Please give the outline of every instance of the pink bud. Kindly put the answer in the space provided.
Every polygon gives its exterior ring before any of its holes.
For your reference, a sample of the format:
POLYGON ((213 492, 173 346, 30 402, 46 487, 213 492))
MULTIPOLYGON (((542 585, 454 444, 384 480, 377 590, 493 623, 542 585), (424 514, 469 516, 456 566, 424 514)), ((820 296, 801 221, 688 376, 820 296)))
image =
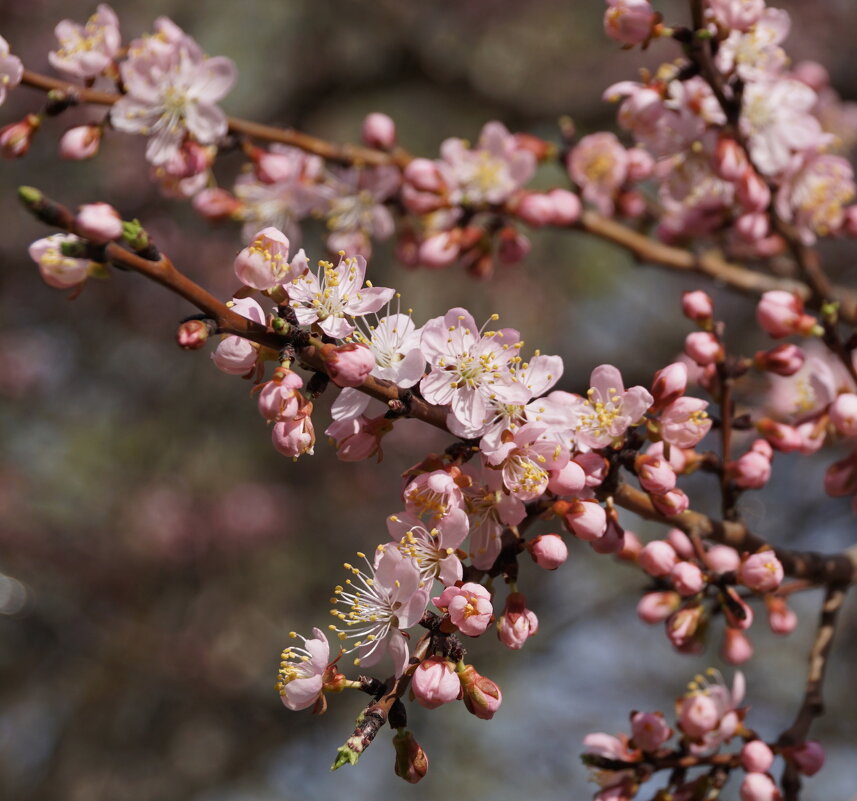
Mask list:
POLYGON ((685 316, 691 320, 703 323, 712 320, 714 313, 713 301, 706 292, 699 290, 684 292, 682 296, 682 310, 685 316))
POLYGON ((176 335, 176 340, 180 347, 187 350, 195 350, 201 348, 213 332, 214 322, 210 321, 196 319, 194 320, 187 320, 179 325, 176 335))
POLYGON ((678 609, 681 603, 681 599, 678 593, 670 591, 658 591, 644 594, 638 603, 636 609, 638 617, 646 623, 653 624, 664 621, 678 609))
POLYGON ((772 472, 770 459, 758 452, 751 450, 741 456, 738 460, 728 463, 726 467, 728 477, 738 486, 745 489, 760 489, 765 486, 770 478, 772 472))
POLYGON ((454 668, 454 664, 439 656, 431 656, 418 665, 412 676, 411 685, 415 699, 423 706, 429 709, 433 709, 457 699, 461 691, 461 684, 454 668))
POLYGON ((655 14, 648 0, 607 0, 608 6, 604 18, 604 29, 608 36, 624 45, 638 45, 646 41, 652 35, 652 28, 656 20, 655 14))
POLYGON ((501 263, 508 264, 514 264, 519 262, 525 258, 529 253, 531 249, 531 245, 529 239, 518 231, 511 227, 505 227, 500 232, 498 239, 497 257, 501 263))
POLYGON ((628 218, 635 219, 643 216, 647 209, 646 199, 644 195, 636 191, 625 191, 620 193, 617 202, 617 206, 619 215, 628 218))
POLYGON ((722 135, 717 142, 714 161, 715 169, 720 177, 729 182, 736 182, 740 180, 748 169, 749 163, 745 152, 735 139, 722 135))
POLYGON ((86 204, 80 207, 75 222, 80 235, 97 244, 102 244, 120 238, 123 232, 122 220, 117 211, 108 203, 98 203, 86 204))
POLYGON ((603 554, 618 554, 623 550, 625 532, 618 522, 618 516, 614 513, 607 515, 607 522, 605 533, 600 538, 590 541, 590 546, 596 553, 603 554))
POLYGON ((747 243, 755 243, 764 240, 768 235, 770 228, 770 222, 766 213, 761 212, 745 213, 737 218, 733 224, 736 232, 741 239, 747 243))
POLYGON ((798 621, 796 613, 789 607, 786 598, 770 595, 766 597, 766 603, 768 619, 768 623, 773 633, 783 635, 789 634, 797 628, 798 621))
POLYGON ((667 618, 665 625, 666 634, 675 648, 686 653, 697 653, 702 646, 702 636, 704 632, 705 612, 701 605, 696 604, 681 608, 667 618))
POLYGON ((726 27, 741 31, 746 31, 760 19, 765 10, 765 0, 710 0, 710 5, 720 23, 726 27))
POLYGON ((102 136, 102 128, 97 125, 83 125, 68 129, 60 139, 59 148, 59 154, 63 159, 72 160, 84 160, 92 157, 98 153, 102 136))
POLYGON ((433 161, 425 158, 416 158, 409 162, 404 171, 404 180, 416 189, 422 192, 430 192, 437 193, 442 192, 445 186, 437 167, 433 161))
POLYGON ((787 377, 793 375, 803 366, 805 359, 804 351, 794 344, 784 343, 766 351, 758 351, 754 358, 754 364, 758 369, 774 373, 774 374, 787 377))
POLYGON ((276 450, 284 455, 289 456, 295 459, 305 453, 312 454, 315 441, 315 434, 310 415, 312 404, 307 403, 305 415, 294 420, 275 423, 272 429, 272 441, 276 450))
POLYGON ((502 694, 497 684, 478 673, 471 664, 458 671, 463 694, 463 698, 466 708, 479 719, 490 720, 499 708, 502 701, 502 694))
POLYGON ((604 509, 597 501, 587 500, 574 500, 569 510, 565 515, 564 520, 566 525, 575 536, 584 541, 591 541, 599 538, 604 535, 606 528, 606 513, 604 509))
POLYGON ((703 590, 706 584, 703 572, 697 565, 691 562, 681 561, 675 565, 670 573, 670 577, 675 588, 681 595, 686 597, 697 594, 703 590))
POLYGON ((676 553, 670 544, 661 540, 654 540, 645 545, 639 555, 638 562, 641 568, 650 575, 657 577, 669 575, 678 560, 676 553))
POLYGON ((274 227, 266 227, 256 233, 251 243, 237 254, 233 265, 235 273, 239 280, 247 286, 260 290, 269 290, 281 285, 289 283, 307 271, 308 262, 302 249, 289 262, 290 242, 283 232, 274 227))
POLYGON ((753 644, 743 631, 734 628, 728 627, 724 631, 724 638, 721 648, 721 657, 730 664, 735 665, 743 664, 751 659, 753 655, 753 644))
POLYGON ((748 773, 744 778, 740 787, 740 797, 741 801, 779 801, 781 795, 774 782, 769 776, 763 773, 748 773))
POLYGON ((688 334, 685 340, 685 353, 699 365, 704 366, 722 361, 725 356, 725 352, 716 335, 708 332, 699 331, 688 334))
POLYGON ((551 201, 553 206, 553 224, 561 226, 565 226, 573 224, 579 219, 581 211, 581 203, 577 195, 567 190, 556 188, 546 194, 551 201))
POLYGON ((648 151, 640 147, 628 148, 627 154, 628 162, 627 166, 628 172, 628 179, 633 182, 638 182, 646 180, 653 174, 655 163, 653 158, 648 151))
POLYGON ((581 466, 586 474, 586 485, 591 488, 600 486, 606 477, 609 465, 606 459, 596 453, 590 451, 586 453, 576 455, 573 460, 581 466))
POLYGON ((194 196, 192 204, 197 213, 209 221, 216 222, 228 219, 234 215, 242 206, 241 202, 227 190, 220 188, 211 188, 202 190, 194 196))
POLYGON ((675 528, 671 528, 667 535, 667 541, 673 548, 681 559, 689 560, 695 558, 696 554, 693 544, 689 537, 681 529, 675 528))
POLYGON ((682 362, 675 362, 663 368, 655 373, 652 388, 652 394, 655 402, 654 408, 659 409, 671 403, 683 395, 687 388, 688 372, 686 364, 682 362))
POLYGON ((853 451, 849 456, 830 465, 825 473, 824 484, 826 493, 832 497, 841 497, 857 493, 857 451, 853 451))
POLYGON ((296 418, 304 403, 304 399, 298 390, 303 386, 303 381, 298 374, 285 368, 281 367, 276 370, 272 379, 261 386, 258 398, 258 408, 263 418, 271 422, 282 422, 291 421, 296 418))
POLYGON ((0 129, 0 156, 8 159, 23 157, 28 152, 34 135, 42 123, 39 117, 33 114, 28 114, 23 120, 8 125, 0 129))
POLYGON ((689 497, 680 489, 676 488, 662 495, 652 495, 650 496, 655 507, 662 515, 669 517, 680 515, 689 508, 689 497))
POLYGON ((563 539, 558 534, 548 534, 538 536, 528 544, 528 549, 534 561, 541 567, 547 570, 555 570, 566 561, 568 554, 568 549, 563 539))
POLYGON ((271 184, 288 181, 298 177, 298 173, 301 168, 300 162, 288 153, 272 152, 260 149, 255 153, 254 164, 256 176, 262 183, 271 184))
POLYGON ((527 639, 538 632, 538 620, 535 614, 526 607, 526 600, 523 594, 515 592, 509 595, 503 613, 497 622, 498 637, 503 644, 512 649, 518 649, 522 648, 527 639))
POLYGON ((634 465, 641 486, 646 492, 661 495, 673 489, 676 483, 676 476, 670 464, 661 457, 648 454, 641 454, 636 457, 634 465))
POLYGON ((756 308, 756 318, 761 328, 774 338, 780 338, 797 333, 810 333, 816 324, 815 319, 803 313, 803 302, 798 296, 792 293, 780 290, 764 292, 756 308))
POLYGON ((383 150, 390 150, 396 145, 396 126, 391 117, 386 114, 374 111, 366 116, 362 125, 362 139, 367 146, 383 150))
POLYGON ((783 580, 784 572, 782 565, 775 555, 773 551, 762 551, 748 557, 739 568, 738 577, 739 581, 751 590, 763 593, 775 590, 783 580))
POLYGON ((681 703, 678 722, 680 727, 685 734, 692 739, 699 739, 716 728, 720 722, 720 712, 716 703, 709 695, 700 693, 685 697, 681 703))
POLYGON ((419 248, 419 260, 424 266, 434 269, 447 267, 454 263, 460 254, 459 237, 455 235, 456 228, 452 231, 446 231, 432 236, 422 242, 419 248))
POLYGON ((762 418, 756 422, 756 429, 768 442, 774 448, 783 452, 792 452, 801 448, 803 440, 797 429, 791 426, 777 422, 769 418, 762 418))
POLYGON ((631 721, 632 734, 635 746, 646 752, 654 752, 672 736, 672 730, 666 722, 662 714, 658 712, 652 713, 637 713, 632 714, 631 721))
POLYGON ((337 458, 343 461, 350 462, 362 461, 380 453, 380 445, 382 437, 391 431, 393 426, 393 421, 381 416, 371 419, 359 414, 358 417, 333 421, 329 427, 325 430, 325 434, 332 440, 337 452, 337 458))
POLYGON ((847 437, 857 436, 857 394, 849 393, 844 393, 837 396, 837 397, 830 406, 829 411, 831 421, 841 434, 847 437))
POLYGON ((516 215, 531 226, 540 227, 553 223, 555 217, 554 204, 551 198, 546 194, 534 192, 527 192, 518 202, 514 210, 516 215))
POLYGON ((741 763, 744 770, 750 773, 767 773, 773 764, 775 758, 771 749, 764 741, 756 739, 748 742, 743 746, 741 753, 741 763))
POLYGON ((712 572, 721 574, 737 570, 740 565, 740 557, 737 551, 732 547, 718 544, 710 547, 706 553, 706 561, 707 565, 712 572))
POLYGON ((621 549, 617 554, 618 558, 631 562, 636 562, 643 546, 637 534, 632 531, 625 530, 621 549))
POLYGON ((486 630, 491 621, 493 611, 490 592, 482 585, 472 582, 468 582, 458 587, 454 586, 446 587, 439 597, 431 599, 438 608, 448 612, 451 621, 464 634, 468 636, 479 636, 486 630))
POLYGON ((764 212, 770 204, 771 198, 770 191, 766 183, 755 171, 747 169, 737 183, 737 198, 747 212, 764 212))
POLYGON ((354 343, 350 343, 343 345, 335 346, 331 344, 326 344, 321 347, 320 354, 331 379, 338 387, 359 387, 371 373, 376 364, 372 351, 365 345, 354 343))
POLYGON ((569 461, 565 467, 558 471, 551 471, 548 486, 549 490, 559 496, 570 495, 580 492, 586 485, 586 475, 582 467, 574 461, 569 461))
POLYGON ((413 785, 418 782, 426 775, 429 763, 425 752, 415 739, 409 730, 400 730, 394 735, 393 740, 396 757, 394 768, 394 773, 413 785))
POLYGON ((813 776, 823 767, 825 760, 825 754, 821 744, 816 741, 807 741, 800 746, 788 749, 785 753, 795 764, 800 773, 807 776, 813 776))

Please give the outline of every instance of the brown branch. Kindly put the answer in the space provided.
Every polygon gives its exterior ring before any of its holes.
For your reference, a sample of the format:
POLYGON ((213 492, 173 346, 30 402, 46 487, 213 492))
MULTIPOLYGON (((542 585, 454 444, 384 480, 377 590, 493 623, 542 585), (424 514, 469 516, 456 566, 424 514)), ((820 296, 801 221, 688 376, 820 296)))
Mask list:
MULTIPOLYGON (((823 603, 818 627, 809 658, 809 667, 803 701, 794 723, 779 737, 778 746, 785 747, 803 744, 814 720, 824 714, 823 683, 839 613, 841 609, 848 589, 843 585, 829 586, 823 603)), ((797 801, 801 785, 799 774, 792 760, 787 760, 782 780, 782 784, 785 794, 785 801, 797 801)))

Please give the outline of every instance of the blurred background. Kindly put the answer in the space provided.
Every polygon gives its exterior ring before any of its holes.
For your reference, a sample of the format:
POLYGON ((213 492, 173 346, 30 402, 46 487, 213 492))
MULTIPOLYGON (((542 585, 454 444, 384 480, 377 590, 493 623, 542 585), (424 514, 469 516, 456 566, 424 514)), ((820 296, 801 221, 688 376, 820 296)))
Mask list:
MULTIPOLYGON (((47 232, 16 206, 15 186, 32 183, 70 206, 100 199, 141 220, 178 265, 224 299, 236 287, 230 263, 239 246, 237 225, 213 229, 181 203, 164 199, 146 177, 141 140, 110 135, 93 163, 62 163, 55 154, 59 133, 85 114, 78 110, 46 124, 26 159, 0 167, 0 796, 11 801, 326 801, 334 797, 367 798, 582 799, 594 792, 577 757, 586 732, 627 730, 629 709, 668 711, 695 673, 720 662, 715 637, 704 657, 682 657, 633 614, 644 577, 573 542, 569 562, 551 575, 524 564, 521 583, 542 623, 540 634, 516 654, 493 642, 472 644, 471 660, 503 687, 504 705, 491 724, 475 719, 458 704, 431 713, 412 707, 409 724, 432 761, 426 780, 412 787, 394 776, 390 731, 385 729, 357 767, 328 772, 336 747, 348 737, 364 697, 346 694, 321 718, 285 711, 274 689, 276 667, 289 630, 328 625, 328 598, 344 561, 386 539, 384 517, 399 509, 399 473, 447 439, 409 420, 398 424, 379 467, 339 463, 321 435, 315 456, 295 463, 275 453, 245 381, 218 373, 205 352, 183 353, 172 342, 177 322, 192 309, 130 273, 89 284, 75 301, 42 284, 25 248, 47 232)), ((571 114, 581 133, 612 126, 613 108, 599 101, 607 84, 636 76, 641 57, 615 48, 600 32, 604 2, 477 0, 242 0, 151 0, 145 4, 115 1, 126 40, 149 30, 156 15, 169 15, 212 55, 229 55, 239 66, 240 82, 223 104, 228 113, 298 128, 337 141, 356 141, 364 114, 380 109, 396 118, 403 146, 430 157, 447 135, 475 138, 487 119, 556 140, 558 115, 571 114)), ((478 319, 496 311, 534 347, 565 358, 564 389, 582 390, 593 367, 607 360, 621 367, 629 384, 650 384, 652 371, 679 352, 687 326, 679 312, 680 291, 701 285, 634 264, 619 250, 581 235, 537 234, 529 260, 480 284, 458 271, 408 273, 382 245, 369 266, 374 283, 399 287, 418 324, 455 304, 470 307, 478 319)), ((742 501, 747 522, 777 543, 833 551, 854 543, 855 522, 846 499, 831 501, 820 492, 825 461, 778 455, 775 482, 742 501)), ((804 626, 787 639, 772 636, 761 618, 751 631, 758 655, 747 670, 752 725, 769 739, 790 724, 798 704, 820 596, 813 591, 795 599, 804 626)), ((853 689, 857 614, 850 598, 826 682, 830 712, 812 731, 828 748, 829 767, 808 783, 806 798, 857 799, 857 703, 853 689)), ((857 31, 857 6, 850 0, 819 0, 813 3, 784 2, 795 22, 788 49, 795 59, 820 59, 845 98, 857 99, 851 42, 857 31)), ((82 22, 95 8, 78 0, 3 0, 0 31, 29 68, 46 73, 53 25, 64 16, 82 22)), ((748 354, 764 344, 752 325, 752 302, 710 287, 729 326, 730 343, 748 354)), ((11 94, 0 114, 4 125, 37 108, 42 96, 22 87, 11 94)), ((828 251, 830 271, 839 281, 855 281, 854 250, 828 251)), ((702 479, 686 483, 696 506, 713 511, 702 479)), ((683 3, 657 3, 669 22, 686 20, 683 3)), ((666 43, 642 58, 650 66, 674 56, 666 43)), ((309 228, 303 242, 312 258, 321 256, 321 239, 309 228)), ((661 532, 627 516, 623 523, 647 537, 661 532)), ((322 430, 331 393, 320 400, 317 429, 322 430)), ((737 798, 736 782, 723 797, 737 798)))

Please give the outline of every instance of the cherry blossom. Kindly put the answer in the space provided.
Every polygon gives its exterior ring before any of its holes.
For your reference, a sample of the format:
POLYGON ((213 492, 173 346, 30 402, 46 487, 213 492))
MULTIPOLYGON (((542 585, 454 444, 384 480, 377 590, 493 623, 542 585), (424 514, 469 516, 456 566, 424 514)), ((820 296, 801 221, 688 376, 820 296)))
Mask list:
POLYGON ((23 67, 22 63, 18 57, 11 54, 6 40, 0 35, 0 105, 2 105, 5 99, 7 91, 15 87, 20 83, 23 73, 23 67))
POLYGON ((304 646, 289 646, 282 653, 277 685, 283 704, 289 709, 295 711, 314 705, 321 692, 323 683, 323 675, 329 663, 329 645, 326 637, 320 629, 314 627, 312 638, 307 639, 293 632, 289 636, 303 640, 304 646))
POLYGON ((107 4, 100 4, 95 12, 83 26, 68 20, 61 21, 55 28, 55 33, 59 43, 59 50, 49 52, 48 58, 53 67, 68 76, 80 79, 94 78, 102 73, 114 59, 121 45, 121 38, 118 19, 114 11, 107 4))
POLYGON ((467 536, 468 530, 468 522, 466 514, 459 509, 432 524, 431 528, 426 527, 419 518, 407 512, 389 516, 387 520, 388 531, 402 553, 414 560, 420 571, 423 583, 429 585, 436 578, 448 586, 460 580, 462 576, 462 564, 456 554, 456 550, 467 536))

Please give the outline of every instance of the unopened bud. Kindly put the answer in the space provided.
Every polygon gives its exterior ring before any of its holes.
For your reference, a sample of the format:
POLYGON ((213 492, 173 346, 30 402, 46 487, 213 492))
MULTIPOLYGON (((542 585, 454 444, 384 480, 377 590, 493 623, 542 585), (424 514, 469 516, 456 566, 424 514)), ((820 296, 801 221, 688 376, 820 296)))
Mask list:
POLYGON ((427 756, 422 748, 417 742, 411 732, 405 729, 399 729, 393 740, 396 756, 394 769, 396 774, 410 783, 414 784, 420 781, 427 773, 429 762, 427 756))
POLYGON ((179 325, 176 334, 176 339, 179 346, 187 350, 195 350, 201 348, 207 340, 216 330, 216 325, 213 319, 194 319, 185 321, 179 325))
POLYGON ((391 117, 384 113, 374 112, 366 116, 362 125, 362 139, 367 146, 383 150, 390 150, 396 145, 396 126, 391 117))
POLYGON ((102 136, 102 128, 97 125, 83 125, 68 129, 60 139, 59 148, 59 154, 61 158, 69 160, 84 160, 92 157, 98 153, 102 136))
POLYGON ((501 705, 502 697, 500 689, 496 683, 478 673, 472 665, 459 666, 457 672, 462 685, 463 698, 466 708, 478 718, 488 720, 492 718, 501 705))
POLYGON ((23 157, 28 152, 34 135, 40 126, 41 120, 37 115, 29 114, 23 120, 6 126, 0 129, 0 156, 11 159, 23 157))

